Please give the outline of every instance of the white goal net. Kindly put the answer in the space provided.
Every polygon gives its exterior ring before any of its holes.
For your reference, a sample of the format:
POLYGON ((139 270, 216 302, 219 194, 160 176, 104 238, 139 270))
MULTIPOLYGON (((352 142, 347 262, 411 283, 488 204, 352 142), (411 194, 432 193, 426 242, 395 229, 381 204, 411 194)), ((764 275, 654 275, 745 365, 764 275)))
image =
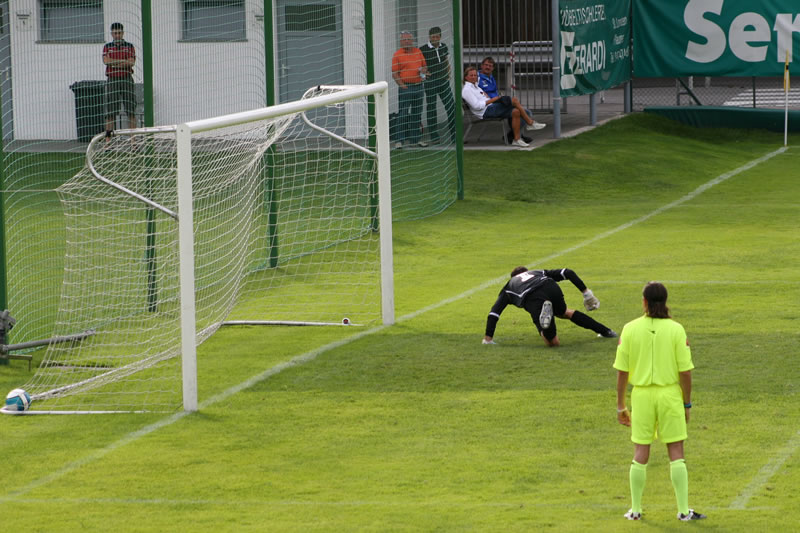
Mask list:
POLYGON ((197 409, 195 347, 225 323, 342 324, 364 325, 393 322, 391 234, 386 83, 365 86, 312 88, 297 102, 179 125, 123 131, 108 140, 98 137, 89 144, 86 168, 57 190, 65 212, 67 238, 64 281, 56 329, 34 376, 24 387, 33 399, 29 413, 131 412, 197 409))

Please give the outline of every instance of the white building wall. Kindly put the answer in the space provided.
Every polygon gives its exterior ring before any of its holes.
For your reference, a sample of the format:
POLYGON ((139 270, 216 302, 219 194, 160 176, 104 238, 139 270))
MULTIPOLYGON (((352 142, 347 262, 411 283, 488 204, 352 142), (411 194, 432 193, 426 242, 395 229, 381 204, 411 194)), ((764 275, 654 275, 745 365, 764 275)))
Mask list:
MULTIPOLYGON (((153 2, 153 87, 155 125, 172 124, 260 107, 266 104, 265 50, 263 28, 263 0, 246 0, 246 22, 247 40, 243 42, 180 42, 181 23, 181 0, 158 0, 153 2)), ((39 41, 39 0, 10 0, 10 15, 14 125, 14 138, 18 140, 71 140, 77 137, 75 95, 69 86, 83 80, 105 81, 105 67, 102 62, 102 46, 110 39, 110 23, 121 22, 125 28, 125 38, 136 46, 137 56, 133 79, 137 83, 143 83, 140 0, 104 0, 104 41, 90 44, 43 43, 39 41)), ((365 27, 363 0, 343 0, 345 84, 366 83, 364 31, 365 27)), ((393 12, 393 2, 376 0, 373 4, 375 36, 376 80, 387 80, 396 96, 390 72, 391 55, 396 48, 397 29, 386 15, 393 12)))
POLYGON ((246 5, 246 42, 180 42, 181 15, 179 2, 152 2, 159 13, 153 16, 153 25, 162 31, 154 31, 153 83, 154 112, 157 124, 173 124, 262 107, 266 104, 266 85, 264 36, 263 27, 263 2, 259 0, 247 0, 246 5))
MULTIPOLYGON (((11 0, 9 4, 11 37, 12 82, 14 121, 14 138, 19 139, 73 139, 77 137, 74 94, 69 85, 82 80, 105 80, 105 67, 102 62, 102 43, 82 44, 39 43, 39 2, 35 0, 11 0)), ((138 10, 130 11, 131 0, 105 0, 106 9, 105 22, 106 39, 110 40, 109 28, 111 23, 119 20, 126 28, 126 39, 139 45, 141 40, 138 10)), ((134 76, 137 81, 141 80, 141 64, 136 65, 134 76)))

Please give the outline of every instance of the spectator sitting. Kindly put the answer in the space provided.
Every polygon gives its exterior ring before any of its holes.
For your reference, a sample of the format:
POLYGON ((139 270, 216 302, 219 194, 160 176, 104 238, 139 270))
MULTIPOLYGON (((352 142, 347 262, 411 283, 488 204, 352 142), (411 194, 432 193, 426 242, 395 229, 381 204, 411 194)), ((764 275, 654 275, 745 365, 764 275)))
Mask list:
POLYGON ((535 122, 528 114, 517 99, 506 96, 498 96, 491 98, 477 85, 478 79, 478 73, 476 67, 468 67, 464 74, 464 85, 462 91, 462 98, 473 114, 481 118, 509 118, 513 134, 512 146, 525 147, 530 145, 521 139, 521 121, 526 122, 526 130, 532 131, 544 128, 544 124, 535 122))
MULTIPOLYGON (((496 80, 493 75, 495 67, 495 61, 490 55, 482 60, 479 71, 478 87, 482 89, 490 98, 500 96, 500 94, 496 80)), ((510 130, 507 134, 507 143, 511 144, 513 140, 512 133, 510 130)), ((524 142, 530 143, 532 139, 523 134, 521 137, 524 142)), ((533 116, 532 111, 528 110, 528 115, 533 116)))
POLYGON ((495 64, 493 57, 485 57, 481 63, 479 75, 478 87, 482 89, 490 98, 499 96, 499 92, 496 81, 493 75, 495 64))

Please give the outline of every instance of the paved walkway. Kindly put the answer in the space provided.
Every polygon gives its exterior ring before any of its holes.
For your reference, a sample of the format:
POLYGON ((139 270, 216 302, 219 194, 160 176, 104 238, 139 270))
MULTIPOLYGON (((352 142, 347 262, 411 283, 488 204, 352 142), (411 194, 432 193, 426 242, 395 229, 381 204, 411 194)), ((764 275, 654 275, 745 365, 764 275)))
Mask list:
MULTIPOLYGON (((571 97, 567 100, 567 111, 561 113, 561 138, 572 137, 615 118, 623 116, 624 112, 624 95, 622 87, 604 92, 602 100, 599 94, 595 97, 596 105, 596 124, 591 125, 589 96, 571 97)), ((547 123, 546 129, 523 134, 533 139, 529 148, 520 148, 507 145, 503 142, 500 123, 496 121, 475 124, 464 144, 464 150, 494 150, 498 151, 519 150, 531 150, 557 140, 554 136, 553 121, 553 114, 539 114, 535 116, 536 121, 547 123)))

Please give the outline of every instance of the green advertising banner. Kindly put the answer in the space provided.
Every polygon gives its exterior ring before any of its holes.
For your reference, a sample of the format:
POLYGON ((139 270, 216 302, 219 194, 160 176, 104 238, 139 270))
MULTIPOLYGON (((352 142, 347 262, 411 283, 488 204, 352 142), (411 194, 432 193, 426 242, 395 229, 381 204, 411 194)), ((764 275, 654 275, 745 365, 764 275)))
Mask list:
POLYGON ((617 86, 629 80, 631 73, 630 39, 631 35, 629 19, 631 0, 560 0, 559 5, 559 21, 561 49, 561 78, 560 93, 561 97, 590 94, 617 86))
POLYGON ((800 73, 800 67, 792 64, 793 41, 800 44, 800 0, 634 0, 634 39, 635 47, 634 72, 637 77, 713 76, 782 76, 788 52, 791 73, 800 73))

